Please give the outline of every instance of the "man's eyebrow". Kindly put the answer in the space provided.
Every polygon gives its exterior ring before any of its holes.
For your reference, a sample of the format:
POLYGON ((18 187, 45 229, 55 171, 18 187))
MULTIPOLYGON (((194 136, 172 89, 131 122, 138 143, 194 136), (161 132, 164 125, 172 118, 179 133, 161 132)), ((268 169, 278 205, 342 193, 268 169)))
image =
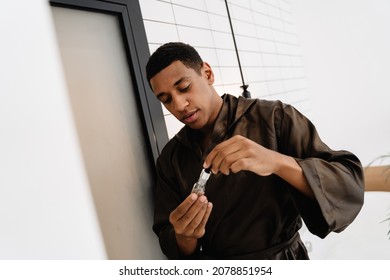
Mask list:
POLYGON ((180 84, 183 80, 187 78, 188 77, 182 77, 174 83, 174 86, 176 86, 180 84))
POLYGON ((159 99, 166 93, 162 92, 156 95, 157 99, 161 100, 159 99))

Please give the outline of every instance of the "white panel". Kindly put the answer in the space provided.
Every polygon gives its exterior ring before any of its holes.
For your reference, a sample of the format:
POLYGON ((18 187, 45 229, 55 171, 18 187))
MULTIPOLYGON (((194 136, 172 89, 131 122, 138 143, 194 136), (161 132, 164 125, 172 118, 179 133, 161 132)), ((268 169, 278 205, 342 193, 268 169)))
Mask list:
POLYGON ((223 67, 227 67, 225 66, 232 67, 236 67, 236 65, 238 65, 236 52, 233 50, 219 50, 217 54, 220 62, 220 66, 223 67))
MULTIPOLYGON (((215 80, 214 85, 216 88, 217 89, 217 86, 223 85, 222 79, 221 68, 219 67, 212 67, 212 68, 214 72, 215 80)), ((224 92, 220 92, 217 90, 217 91, 220 95, 224 92)))
POLYGON ((146 20, 151 20, 170 23, 174 23, 175 21, 175 17, 173 13, 171 4, 166 2, 150 0, 141 0, 143 1, 139 1, 143 19, 146 20))
MULTIPOLYGON (((225 13, 224 16, 212 14, 209 14, 210 27, 212 30, 219 31, 226 33, 230 33, 229 34, 231 38, 231 30, 229 21, 225 13)), ((226 9, 221 10, 224 11, 226 11, 226 9)))
POLYGON ((171 138, 177 133, 178 133, 181 128, 182 128, 184 124, 179 121, 172 115, 166 115, 165 118, 166 125, 167 127, 168 137, 171 138))
POLYGON ((208 12, 220 15, 222 15, 226 16, 227 12, 226 13, 226 8, 224 0, 211 0, 213 1, 208 0, 204 0, 206 5, 207 9, 208 12))
MULTIPOLYGON (((261 51, 265 53, 275 53, 276 51, 276 47, 274 42, 269 40, 260 40, 260 43, 259 43, 261 51)), ((270 31, 270 36, 272 39, 272 34, 270 31)), ((267 37, 268 36, 264 36, 266 39, 267 37)), ((263 37, 263 36, 261 36, 259 37, 263 37)))
POLYGON ((240 3, 241 1, 239 0, 238 3, 233 3, 233 1, 228 1, 229 11, 232 18, 239 20, 243 20, 247 21, 253 18, 252 17, 252 16, 250 8, 248 4, 247 5, 240 3))
POLYGON ((64 8, 52 8, 71 100, 88 175, 109 259, 152 259, 162 257, 156 237, 151 228, 153 217, 152 196, 153 183, 145 141, 129 70, 118 18, 112 15, 64 8))
POLYGON ((261 81, 266 81, 267 79, 265 68, 259 67, 255 67, 257 68, 245 68, 245 76, 248 81, 245 81, 250 84, 252 84, 249 82, 254 81, 252 82, 261 81))
MULTIPOLYGON (((48 1, 10 1, 2 1, 0 12, 0 28, 1 40, 0 63, 0 219, 0 259, 44 260, 59 259, 106 259, 106 254, 85 172, 83 165, 56 44, 48 1)), ((7 279, 18 277, 19 273, 15 273, 7 279)))
POLYGON ((265 67, 266 75, 268 80, 281 80, 282 76, 280 75, 282 74, 280 68, 276 67, 267 67, 266 69, 265 67))
POLYGON ((262 54, 260 53, 246 52, 242 51, 241 53, 240 51, 240 60, 241 64, 243 67, 254 66, 258 66, 262 65, 262 54))
POLYGON ((214 40, 215 48, 219 51, 221 51, 217 49, 225 49, 234 50, 234 44, 232 35, 230 33, 212 32, 214 40))
POLYGON ((238 68, 234 67, 224 67, 220 69, 221 71, 222 79, 223 83, 229 85, 233 83, 242 84, 241 82, 241 78, 240 73, 238 68))
POLYGON ((177 29, 175 25, 168 23, 162 23, 149 21, 145 20, 144 23, 147 36, 147 39, 149 43, 159 43, 161 44, 166 42, 175 41, 179 41, 179 39, 177 29))
MULTIPOLYGON (((206 12, 188 8, 180 6, 177 6, 173 5, 173 8, 176 21, 176 24, 189 26, 193 26, 199 28, 205 28, 209 30, 210 26, 208 18, 208 14, 206 12)), ((198 1, 193 1, 196 2, 198 1)))
POLYGON ((179 35, 181 40, 182 41, 191 45, 195 47, 208 47, 213 48, 214 46, 214 42, 213 38, 212 33, 210 30, 200 29, 189 27, 178 26, 179 35))
POLYGON ((235 33, 235 34, 239 34, 242 36, 256 37, 256 28, 253 23, 250 22, 251 18, 240 17, 239 19, 245 19, 243 20, 233 20, 233 29, 235 33))
POLYGON ((249 88, 248 89, 251 93, 253 98, 265 98, 269 93, 269 91, 267 83, 263 82, 259 82, 261 83, 251 83, 249 88))
POLYGON ((215 65, 219 65, 219 62, 216 51, 214 48, 198 48, 197 50, 199 54, 202 58, 204 58, 203 60, 209 63, 212 68, 215 65), (207 61, 206 59, 207 57, 207 61))
POLYGON ((171 0, 172 3, 180 5, 187 7, 190 7, 196 9, 204 10, 205 8, 205 4, 203 0, 199 0, 195 1, 191 0, 171 0))

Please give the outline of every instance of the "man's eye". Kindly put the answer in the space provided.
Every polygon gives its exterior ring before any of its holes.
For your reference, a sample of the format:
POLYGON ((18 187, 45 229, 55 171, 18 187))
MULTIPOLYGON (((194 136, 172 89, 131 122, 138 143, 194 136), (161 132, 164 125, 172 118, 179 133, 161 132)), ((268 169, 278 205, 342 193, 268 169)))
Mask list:
POLYGON ((171 102, 171 98, 169 97, 159 100, 164 104, 169 104, 171 102))
POLYGON ((185 92, 189 90, 191 84, 190 83, 184 87, 179 89, 181 93, 182 92, 185 92))

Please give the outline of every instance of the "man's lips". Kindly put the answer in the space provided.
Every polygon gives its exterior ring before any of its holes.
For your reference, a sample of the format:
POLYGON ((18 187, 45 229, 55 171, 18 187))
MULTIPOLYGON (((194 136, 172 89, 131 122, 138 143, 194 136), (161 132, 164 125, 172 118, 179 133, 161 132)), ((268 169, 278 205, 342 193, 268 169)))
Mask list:
POLYGON ((184 117, 181 118, 182 122, 187 123, 191 123, 195 121, 197 119, 198 115, 198 110, 194 110, 196 111, 193 111, 182 116, 184 117))

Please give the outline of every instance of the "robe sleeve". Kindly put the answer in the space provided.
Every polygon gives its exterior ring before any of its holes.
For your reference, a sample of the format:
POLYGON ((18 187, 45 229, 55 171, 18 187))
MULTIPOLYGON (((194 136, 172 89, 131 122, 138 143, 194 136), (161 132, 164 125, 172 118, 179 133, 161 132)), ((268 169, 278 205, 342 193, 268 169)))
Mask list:
POLYGON ((198 258, 200 248, 198 247, 193 254, 186 256, 181 255, 178 248, 175 235, 174 230, 169 221, 170 214, 184 199, 181 193, 176 180, 174 168, 169 156, 172 154, 171 145, 168 144, 164 149, 157 161, 156 165, 157 175, 157 186, 155 192, 155 201, 154 220, 153 229, 158 237, 161 249, 168 259, 194 259, 198 258))
POLYGON ((168 259, 179 259, 180 257, 173 228, 169 221, 169 216, 176 206, 180 204, 180 197, 177 191, 171 186, 175 186, 172 168, 167 168, 169 164, 161 155, 157 161, 156 165, 157 173, 157 185, 155 193, 155 202, 154 221, 153 230, 158 236, 161 249, 168 259))
POLYGON ((364 178, 362 165, 357 157, 349 151, 335 151, 330 149, 320 138, 314 125, 304 116, 291 106, 284 104, 280 127, 280 146, 282 152, 295 158, 297 162, 301 167, 306 178, 315 196, 315 201, 307 197, 295 189, 290 190, 296 206, 310 232, 322 238, 323 238, 331 232, 339 232, 346 228, 355 218, 359 212, 363 204, 364 194, 364 178))

